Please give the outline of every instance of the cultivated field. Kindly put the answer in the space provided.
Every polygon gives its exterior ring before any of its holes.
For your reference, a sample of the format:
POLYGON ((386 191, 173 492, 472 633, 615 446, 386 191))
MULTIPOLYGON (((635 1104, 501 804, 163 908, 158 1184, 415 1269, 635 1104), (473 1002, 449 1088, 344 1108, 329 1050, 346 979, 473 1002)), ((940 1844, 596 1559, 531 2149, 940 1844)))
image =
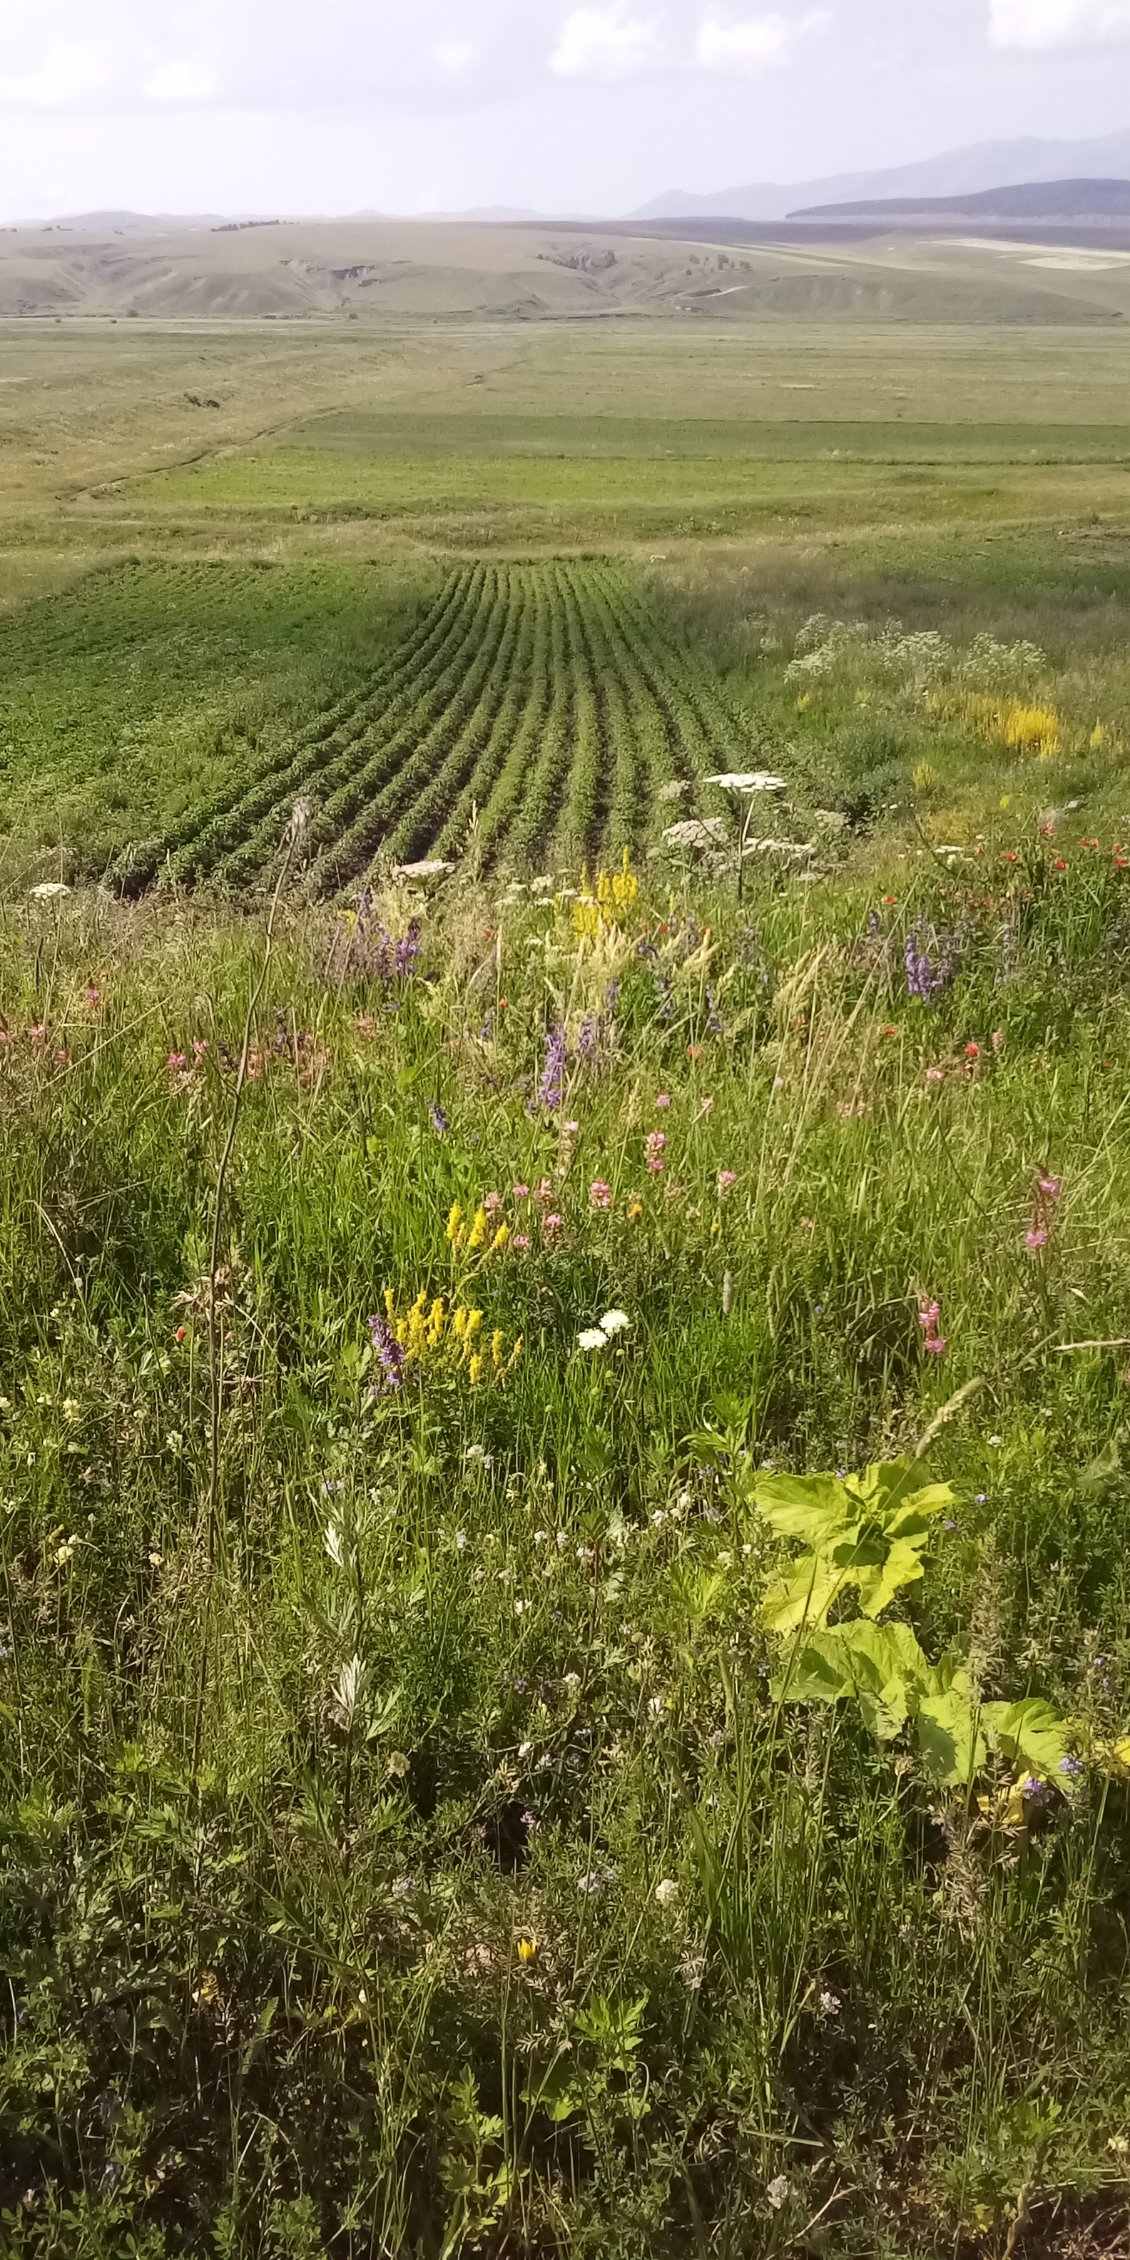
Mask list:
POLYGON ((1130 1615, 1126 1579, 1130 1115, 1129 344, 1108 316, 1015 329, 753 321, 428 319, 323 325, 9 327, 0 351, 0 1138, 0 2245, 16 2259, 568 2260, 1124 2260, 1130 2249, 1130 1615))

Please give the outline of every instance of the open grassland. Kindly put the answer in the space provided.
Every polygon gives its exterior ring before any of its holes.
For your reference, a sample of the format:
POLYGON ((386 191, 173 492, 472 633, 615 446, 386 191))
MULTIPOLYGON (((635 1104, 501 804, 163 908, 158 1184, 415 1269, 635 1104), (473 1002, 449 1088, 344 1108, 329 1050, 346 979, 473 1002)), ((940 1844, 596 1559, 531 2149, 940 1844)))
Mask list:
POLYGON ((1130 1631, 1126 1563, 1130 1269, 1130 723, 1127 345, 1116 332, 714 328, 633 322, 553 326, 9 332, 0 343, 0 785, 0 2242, 15 2260, 685 2260, 1126 2260, 1130 2193, 1130 1631))

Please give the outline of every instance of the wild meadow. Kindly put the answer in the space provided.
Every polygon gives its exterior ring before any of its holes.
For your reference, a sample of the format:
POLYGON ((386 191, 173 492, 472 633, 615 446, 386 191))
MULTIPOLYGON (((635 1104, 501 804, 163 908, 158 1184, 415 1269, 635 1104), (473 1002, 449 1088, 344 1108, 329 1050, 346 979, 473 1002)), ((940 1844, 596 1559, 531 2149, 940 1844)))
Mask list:
POLYGON ((5 2236, 15 2252, 994 2251, 1015 2224, 1114 2216, 1125 2199, 1128 1656, 1120 1459, 1130 1335, 1124 1220, 1127 930, 1122 858, 1057 836, 886 883, 762 881, 750 898, 626 877, 489 891, 399 883, 352 912, 287 906, 236 926, 195 902, 40 898, 4 920, 4 1955, 11 2015, 3 2100, 5 2236), (879 1498, 781 1484, 913 1462, 921 1438, 928 1474, 897 1471, 879 1498), (873 1652, 835 1682, 829 1635, 863 1616, 873 1652), (830 1583, 807 1567, 834 1497, 849 1506, 830 1583))
MULTIPOLYGON (((763 2260, 791 2254, 842 2260, 1121 2260, 1130 2248, 1130 1617, 1125 1546, 1130 1372, 1130 821, 1118 475, 1107 433, 1101 521, 1089 461, 1060 534, 952 480, 952 510, 851 529, 799 481, 788 521, 709 536, 701 496, 662 555, 646 529, 567 547, 531 451, 521 541, 471 539, 466 460, 451 484, 449 544, 358 515, 242 518, 118 486, 36 507, 33 572, 19 521, 1 513, 4 823, 0 852, 0 2248, 18 2260, 255 2256, 255 2260, 763 2260), (41 577, 70 541, 65 586, 41 577)), ((562 344, 606 404, 608 342, 562 344)), ((459 342, 502 385, 492 336, 459 342)), ((693 351, 736 385, 736 360, 693 351)))

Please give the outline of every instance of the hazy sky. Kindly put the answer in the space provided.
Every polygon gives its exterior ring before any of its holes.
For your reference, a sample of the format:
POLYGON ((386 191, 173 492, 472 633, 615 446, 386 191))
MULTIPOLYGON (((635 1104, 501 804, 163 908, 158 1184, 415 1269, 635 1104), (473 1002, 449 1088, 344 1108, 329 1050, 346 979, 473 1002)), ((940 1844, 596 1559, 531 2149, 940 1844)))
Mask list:
POLYGON ((797 180, 851 168, 898 163, 971 141, 1031 134, 1078 137, 1130 127, 1130 0, 772 0, 460 0, 0 0, 0 214, 9 219, 112 206, 171 211, 343 212, 362 208, 407 211, 501 203, 616 214, 672 186, 706 190, 762 179, 797 180))

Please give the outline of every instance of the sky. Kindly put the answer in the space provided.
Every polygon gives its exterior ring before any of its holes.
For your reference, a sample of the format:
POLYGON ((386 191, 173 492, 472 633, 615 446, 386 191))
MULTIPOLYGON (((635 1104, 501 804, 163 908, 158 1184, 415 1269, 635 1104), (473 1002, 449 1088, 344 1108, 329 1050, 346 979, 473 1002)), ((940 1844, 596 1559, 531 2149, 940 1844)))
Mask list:
POLYGON ((1077 138, 1130 128, 1130 0, 772 0, 387 0, 0 0, 0 218, 8 221, 112 208, 171 213, 341 214, 360 210, 406 213, 503 205, 557 212, 621 214, 672 187, 704 192, 762 180, 796 181, 903 162, 975 141, 1030 135, 1077 138))

